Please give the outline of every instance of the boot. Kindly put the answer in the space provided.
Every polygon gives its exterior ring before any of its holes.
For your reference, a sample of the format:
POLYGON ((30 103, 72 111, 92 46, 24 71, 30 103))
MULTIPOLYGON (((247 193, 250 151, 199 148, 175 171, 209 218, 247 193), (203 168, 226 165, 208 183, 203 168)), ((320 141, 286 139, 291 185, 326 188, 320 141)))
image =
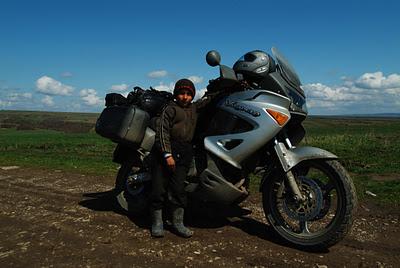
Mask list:
POLYGON ((162 237, 164 236, 163 223, 162 214, 162 210, 160 209, 156 210, 153 210, 152 213, 152 218, 151 235, 154 237, 162 237))
POLYGON ((179 235, 185 238, 188 238, 192 236, 193 235, 193 231, 184 226, 183 222, 184 214, 184 209, 182 208, 175 208, 172 212, 172 221, 173 227, 178 234, 179 235))

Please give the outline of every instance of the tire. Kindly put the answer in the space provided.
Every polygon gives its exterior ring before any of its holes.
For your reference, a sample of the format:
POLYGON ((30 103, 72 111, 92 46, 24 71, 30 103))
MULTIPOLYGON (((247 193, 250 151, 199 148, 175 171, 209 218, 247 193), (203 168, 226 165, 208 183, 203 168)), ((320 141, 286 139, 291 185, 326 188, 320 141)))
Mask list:
POLYGON ((147 210, 148 206, 149 196, 151 186, 150 182, 132 185, 131 181, 129 180, 129 176, 136 174, 133 170, 132 165, 126 164, 122 164, 118 172, 116 180, 116 184, 120 190, 116 195, 116 199, 117 203, 121 209, 127 213, 132 214, 144 214, 147 210))
POLYGON ((357 206, 357 199, 354 185, 348 173, 338 161, 334 160, 314 160, 303 161, 293 168, 292 171, 303 195, 307 196, 306 202, 300 204, 293 200, 290 190, 285 187, 284 176, 281 172, 267 178, 262 188, 263 208, 267 219, 277 234, 284 239, 296 247, 311 250, 319 250, 330 247, 342 240, 351 229, 353 219, 353 215, 357 206))

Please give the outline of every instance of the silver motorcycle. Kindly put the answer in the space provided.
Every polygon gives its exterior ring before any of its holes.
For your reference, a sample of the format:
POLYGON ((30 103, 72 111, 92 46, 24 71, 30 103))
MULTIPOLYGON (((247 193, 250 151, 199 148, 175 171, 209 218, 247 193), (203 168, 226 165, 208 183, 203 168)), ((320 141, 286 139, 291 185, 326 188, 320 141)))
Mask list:
MULTIPOLYGON (((349 175, 339 162, 337 156, 323 149, 299 145, 306 133, 301 123, 307 118, 306 100, 298 76, 287 60, 276 48, 272 48, 272 56, 262 51, 254 51, 246 54, 236 62, 233 68, 221 65, 219 52, 213 51, 208 52, 206 59, 209 66, 218 66, 220 70, 220 77, 211 81, 207 88, 207 94, 214 94, 214 99, 208 106, 205 113, 200 115, 194 141, 195 157, 185 186, 189 197, 209 203, 229 205, 238 204, 247 198, 250 181, 251 174, 259 174, 260 180, 259 190, 262 194, 262 204, 267 220, 279 236, 296 246, 309 249, 330 247, 343 239, 350 230, 357 201, 354 185, 349 175)), ((114 160, 121 164, 116 180, 122 185, 121 190, 117 195, 118 204, 127 211, 138 213, 146 209, 151 186, 151 178, 149 169, 151 158, 150 152, 154 142, 154 132, 149 126, 149 115, 137 105, 128 105, 130 110, 127 130, 123 135, 129 139, 129 131, 139 131, 130 145, 120 139, 112 139, 120 144, 114 153, 114 160)), ((99 118, 98 125, 104 124, 106 120, 99 118)))

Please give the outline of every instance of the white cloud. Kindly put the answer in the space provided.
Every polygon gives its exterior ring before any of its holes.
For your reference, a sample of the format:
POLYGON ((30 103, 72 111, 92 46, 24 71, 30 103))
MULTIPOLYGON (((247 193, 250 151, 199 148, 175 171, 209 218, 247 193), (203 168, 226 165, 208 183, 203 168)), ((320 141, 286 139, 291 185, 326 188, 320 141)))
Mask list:
POLYGON ((0 107, 3 108, 9 107, 12 106, 12 102, 10 101, 4 101, 0 100, 0 107))
POLYGON ((200 89, 196 90, 196 94, 194 100, 197 100, 201 98, 205 93, 207 89, 205 88, 200 89))
POLYGON ((45 105, 48 106, 54 106, 54 102, 52 97, 47 95, 40 101, 45 105))
POLYGON ((58 81, 50 77, 46 76, 43 76, 36 81, 36 85, 37 91, 45 94, 54 95, 70 95, 74 89, 72 86, 65 85, 58 81))
POLYGON ((9 108, 14 109, 18 108, 18 109, 22 108, 29 107, 33 104, 33 97, 32 93, 26 92, 18 92, 18 89, 0 88, 0 108, 9 108))
POLYGON ((111 88, 112 91, 125 91, 127 90, 129 86, 126 84, 121 84, 117 85, 112 85, 111 88))
POLYGON ((14 102, 22 101, 32 99, 32 93, 17 93, 13 92, 8 95, 8 100, 14 102))
POLYGON ((94 89, 82 89, 79 94, 82 97, 89 95, 97 95, 97 91, 94 89))
POLYGON ((307 97, 307 106, 312 109, 320 109, 323 113, 325 109, 339 113, 347 112, 348 113, 375 113, 384 111, 395 112, 398 108, 398 104, 400 100, 400 75, 394 74, 385 77, 382 72, 376 72, 374 73, 366 73, 357 78, 342 77, 343 85, 338 85, 330 86, 319 83, 308 84, 303 86, 307 97))
POLYGON ((331 87, 324 85, 320 83, 312 84, 304 85, 303 87, 306 92, 308 97, 318 100, 329 101, 359 101, 370 97, 360 94, 355 89, 355 93, 352 88, 348 88, 343 86, 337 86, 331 87))
POLYGON ((151 78, 161 78, 167 76, 168 72, 165 70, 156 70, 158 71, 154 71, 147 74, 148 77, 151 78))
POLYGON ((396 95, 400 96, 400 87, 396 88, 390 88, 385 90, 385 93, 392 94, 392 95, 396 95))
POLYGON ((154 87, 157 90, 171 92, 173 92, 174 87, 175 83, 171 83, 168 85, 167 85, 162 82, 160 82, 160 84, 154 87))
POLYGON ((189 76, 188 79, 190 80, 195 84, 202 83, 203 81, 203 77, 195 76, 189 76))
POLYGON ((85 104, 89 106, 97 106, 104 105, 104 101, 100 99, 97 95, 97 94, 96 90, 92 89, 83 89, 80 91, 80 95, 85 104))
POLYGON ((381 89, 396 88, 400 88, 400 75, 396 74, 392 74, 387 77, 384 76, 382 72, 376 72, 374 73, 367 73, 363 74, 360 78, 357 79, 355 83, 357 87, 371 89, 381 89))
POLYGON ((307 107, 309 108, 313 108, 317 107, 322 108, 327 108, 331 109, 335 107, 335 103, 330 101, 318 100, 311 99, 307 101, 307 107))

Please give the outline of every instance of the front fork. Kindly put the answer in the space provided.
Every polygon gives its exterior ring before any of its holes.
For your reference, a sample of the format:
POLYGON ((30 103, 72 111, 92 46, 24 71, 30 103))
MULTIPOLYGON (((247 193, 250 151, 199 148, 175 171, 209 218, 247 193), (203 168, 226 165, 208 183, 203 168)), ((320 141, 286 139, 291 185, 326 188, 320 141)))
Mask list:
POLYGON ((292 159, 291 158, 289 153, 288 155, 288 149, 293 149, 294 147, 291 143, 288 137, 286 137, 285 142, 286 143, 280 142, 276 139, 276 137, 274 141, 275 145, 274 147, 282 166, 283 170, 285 171, 287 183, 293 194, 295 200, 300 202, 305 200, 305 197, 301 194, 300 189, 297 183, 292 171, 291 170, 292 165, 291 164, 292 159))

